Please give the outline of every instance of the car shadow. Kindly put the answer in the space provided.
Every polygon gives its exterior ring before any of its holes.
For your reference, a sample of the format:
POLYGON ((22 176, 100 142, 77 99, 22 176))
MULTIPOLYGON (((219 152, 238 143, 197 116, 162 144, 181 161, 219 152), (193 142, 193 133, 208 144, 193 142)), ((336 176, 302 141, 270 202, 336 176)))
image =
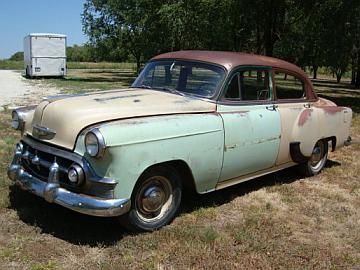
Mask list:
MULTIPOLYGON (((26 224, 40 228, 42 233, 50 234, 56 237, 76 245, 103 246, 113 246, 125 236, 131 234, 123 228, 115 218, 94 217, 81 214, 57 205, 48 203, 43 199, 22 190, 16 186, 12 185, 9 192, 10 202, 10 208, 15 209, 20 219, 26 224)), ((185 193, 180 210, 180 214, 190 213, 200 208, 214 207, 229 203, 236 198, 263 188, 269 187, 280 184, 289 184, 302 178, 294 167, 248 181, 236 185, 228 188, 202 195, 197 194, 185 193)), ((338 166, 341 164, 335 161, 328 160, 326 167, 338 166)))

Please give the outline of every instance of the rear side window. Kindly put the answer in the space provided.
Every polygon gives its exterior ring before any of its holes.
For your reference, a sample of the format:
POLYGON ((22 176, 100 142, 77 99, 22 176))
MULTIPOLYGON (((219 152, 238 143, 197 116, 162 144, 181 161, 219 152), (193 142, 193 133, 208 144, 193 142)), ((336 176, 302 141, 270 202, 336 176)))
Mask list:
POLYGON ((275 72, 274 77, 276 89, 276 93, 277 99, 305 99, 306 97, 304 83, 300 79, 295 76, 292 75, 285 72, 275 72))
POLYGON ((232 101, 248 101, 263 100, 267 100, 271 99, 271 73, 267 70, 248 69, 244 69, 237 72, 233 76, 228 84, 225 94, 224 99, 232 101))

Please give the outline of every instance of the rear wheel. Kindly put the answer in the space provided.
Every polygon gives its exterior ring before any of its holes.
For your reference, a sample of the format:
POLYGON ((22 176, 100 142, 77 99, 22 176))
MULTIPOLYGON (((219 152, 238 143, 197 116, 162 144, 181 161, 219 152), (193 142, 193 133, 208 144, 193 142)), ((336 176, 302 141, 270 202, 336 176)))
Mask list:
POLYGON ((328 145, 327 141, 321 140, 319 140, 316 144, 313 149, 312 155, 311 155, 309 160, 305 163, 300 165, 299 168, 302 174, 306 176, 312 176, 318 174, 324 167, 326 163, 328 154, 328 145))
POLYGON ((174 168, 167 166, 157 167, 151 168, 141 176, 133 191, 131 204, 132 202, 131 210, 125 215, 120 218, 121 223, 130 230, 135 231, 154 231, 169 223, 175 217, 180 205, 182 192, 182 188, 180 179, 174 168))

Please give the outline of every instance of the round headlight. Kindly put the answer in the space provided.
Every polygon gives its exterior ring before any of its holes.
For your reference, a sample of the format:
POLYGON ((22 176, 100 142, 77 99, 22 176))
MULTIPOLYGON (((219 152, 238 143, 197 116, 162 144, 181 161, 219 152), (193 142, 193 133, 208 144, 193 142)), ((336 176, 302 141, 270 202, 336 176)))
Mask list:
POLYGON ((19 115, 16 111, 13 111, 12 114, 12 128, 16 129, 17 130, 21 129, 21 121, 19 115))
POLYGON ((82 168, 78 165, 75 164, 71 166, 68 171, 68 178, 71 183, 79 185, 83 183, 84 179, 84 172, 82 168))
POLYGON ((105 150, 105 143, 104 139, 102 135, 98 129, 93 129, 85 135, 85 143, 86 151, 90 156, 95 157, 101 157, 103 154, 105 150))

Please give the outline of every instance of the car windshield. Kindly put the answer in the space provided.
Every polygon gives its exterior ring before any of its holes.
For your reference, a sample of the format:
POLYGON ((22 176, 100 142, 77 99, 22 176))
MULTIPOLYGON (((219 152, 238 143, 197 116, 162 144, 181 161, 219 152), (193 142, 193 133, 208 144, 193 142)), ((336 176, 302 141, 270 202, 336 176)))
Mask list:
POLYGON ((193 95, 205 98, 209 98, 213 97, 220 86, 224 78, 225 72, 221 67, 214 65, 196 62, 188 61, 166 60, 168 61, 153 61, 148 63, 132 85, 132 87, 141 88, 146 88, 164 91, 182 95, 193 95))

